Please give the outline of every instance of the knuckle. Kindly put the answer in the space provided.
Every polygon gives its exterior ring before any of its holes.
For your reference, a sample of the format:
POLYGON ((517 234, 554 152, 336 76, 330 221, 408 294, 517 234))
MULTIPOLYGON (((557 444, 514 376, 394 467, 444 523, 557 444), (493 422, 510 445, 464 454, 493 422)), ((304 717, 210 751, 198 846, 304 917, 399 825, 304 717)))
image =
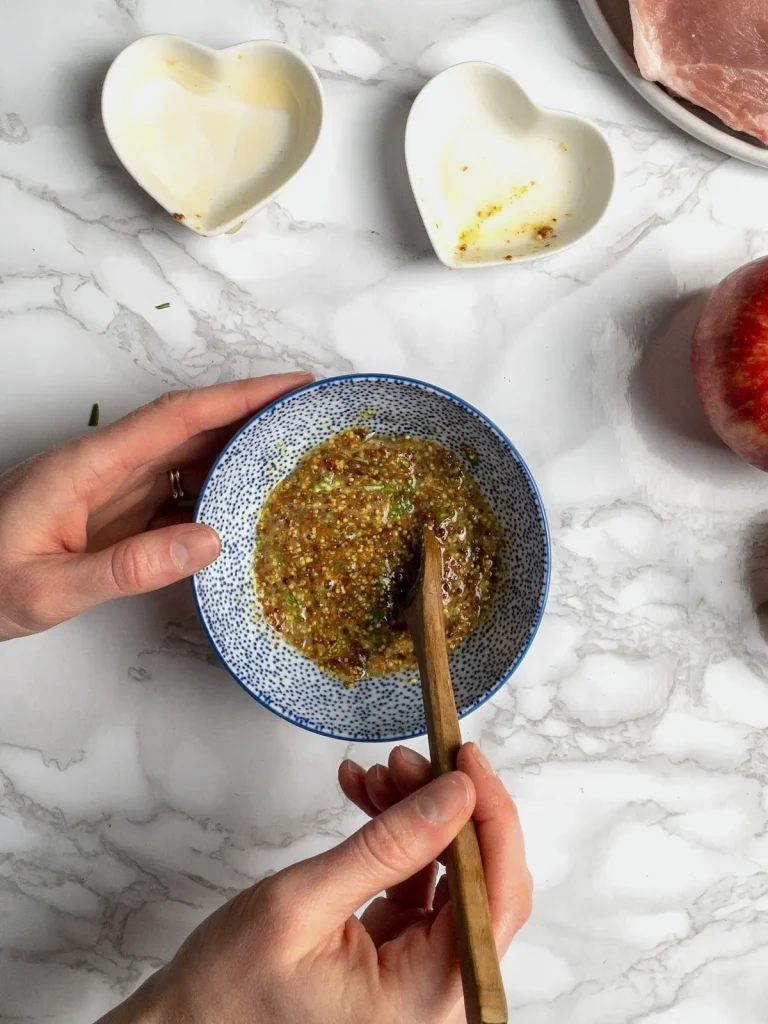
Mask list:
POLYGON ((514 909, 514 915, 519 928, 530 918, 533 907, 533 880, 529 871, 525 868, 522 875, 512 894, 512 901, 514 909))
POLYGON ((491 901, 491 908, 494 921, 494 929, 497 939, 504 948, 530 918, 533 907, 533 880, 525 865, 519 866, 510 871, 508 880, 491 901))
POLYGON ((288 875, 283 871, 261 882, 258 887, 253 890, 253 896, 264 908, 267 915, 275 920, 279 920, 293 917, 297 911, 296 891, 288 875))
POLYGON ((411 859, 408 840, 409 835, 397 813, 379 815, 367 823, 358 833, 359 853, 360 857, 366 864, 392 871, 396 871, 408 865, 411 859))
POLYGON ((33 629, 46 628, 55 624, 59 618, 56 612, 58 596, 55 584, 43 574, 28 569, 13 573, 9 589, 13 597, 13 605, 16 610, 16 618, 23 627, 33 629))
POLYGON ((297 938, 303 933, 302 922, 297 919, 300 894, 285 876, 287 872, 281 872, 263 880, 237 896, 229 903, 230 917, 227 926, 228 933, 242 936, 243 943, 247 944, 263 963, 268 963, 270 983, 279 991, 284 991, 284 986, 292 974, 297 958, 297 938))
POLYGON ((163 410, 174 407, 181 401, 183 401, 186 392, 182 390, 169 390, 156 398, 151 404, 154 407, 163 410))
POLYGON ((74 442, 67 442, 42 453, 34 456, 0 474, 0 493, 9 499, 3 510, 3 518, 18 522, 19 514, 14 515, 14 497, 20 498, 22 503, 29 500, 31 496, 39 503, 41 492, 51 490, 51 473, 61 461, 67 459, 67 451, 73 447, 74 442))
POLYGON ((247 926, 249 922, 262 913, 263 909, 263 900, 264 882, 262 881, 242 891, 233 897, 221 910, 228 918, 231 929, 235 931, 247 926))
POLYGON ((294 883, 288 869, 262 881, 258 886, 250 891, 250 915, 268 923, 269 944, 277 963, 290 958, 295 954, 297 929, 301 931, 302 913, 302 892, 294 883))
POLYGON ((131 595, 141 591, 149 586, 154 575, 150 561, 143 546, 137 543, 117 546, 114 550, 111 557, 110 570, 116 588, 119 593, 125 595, 131 595))
POLYGON ((181 419, 187 429, 192 432, 193 428, 192 419, 192 408, 194 401, 194 392, 187 389, 170 390, 159 397, 151 404, 165 414, 170 414, 181 419))

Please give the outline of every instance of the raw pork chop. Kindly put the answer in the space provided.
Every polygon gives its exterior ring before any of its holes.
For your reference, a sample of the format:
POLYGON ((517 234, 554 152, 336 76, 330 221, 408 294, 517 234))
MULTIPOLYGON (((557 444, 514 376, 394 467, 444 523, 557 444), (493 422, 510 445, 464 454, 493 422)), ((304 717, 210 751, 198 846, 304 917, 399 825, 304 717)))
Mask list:
POLYGON ((633 24, 635 57, 645 79, 661 83, 680 96, 711 111, 732 128, 749 133, 768 145, 768 0, 629 0, 633 24))

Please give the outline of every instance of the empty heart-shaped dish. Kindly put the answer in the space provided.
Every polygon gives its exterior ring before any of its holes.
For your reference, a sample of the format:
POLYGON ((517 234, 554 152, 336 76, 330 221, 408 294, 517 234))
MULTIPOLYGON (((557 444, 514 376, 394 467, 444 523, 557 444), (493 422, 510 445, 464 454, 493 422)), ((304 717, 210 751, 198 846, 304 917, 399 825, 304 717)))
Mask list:
POLYGON ((505 70, 490 63, 472 62, 452 66, 429 82, 416 98, 407 121, 405 141, 406 162, 414 193, 435 253, 450 268, 476 267, 539 258, 578 242, 597 224, 607 207, 614 186, 614 165, 608 143, 594 124, 575 115, 538 108, 505 70))
POLYGON ((102 94, 102 114, 106 132, 119 159, 139 184, 177 220, 206 236, 233 230, 268 202, 303 166, 317 143, 323 119, 323 97, 318 75, 302 56, 281 43, 255 40, 217 51, 174 35, 141 37, 118 55, 107 73, 102 94))

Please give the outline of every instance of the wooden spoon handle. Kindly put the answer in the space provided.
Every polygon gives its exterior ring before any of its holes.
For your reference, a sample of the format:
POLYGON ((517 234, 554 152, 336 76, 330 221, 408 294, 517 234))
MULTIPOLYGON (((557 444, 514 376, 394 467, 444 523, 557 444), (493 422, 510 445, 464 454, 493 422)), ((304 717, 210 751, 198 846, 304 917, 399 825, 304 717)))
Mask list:
POLYGON ((474 823, 471 819, 462 829, 450 847, 447 864, 448 885, 452 902, 455 932, 459 951, 467 1024, 507 1024, 507 1005, 491 923, 488 900, 480 852, 474 823))
MULTIPOLYGON (((484 873, 474 822, 470 819, 448 849, 447 874, 459 954, 467 1024, 507 1024, 507 1006, 492 927, 484 873)), ((406 614, 420 669, 433 773, 437 776, 455 769, 461 737, 448 661, 439 576, 437 582, 431 578, 427 567, 422 584, 422 600, 417 600, 406 614)), ((429 540, 437 547, 435 539, 430 535, 429 540)))

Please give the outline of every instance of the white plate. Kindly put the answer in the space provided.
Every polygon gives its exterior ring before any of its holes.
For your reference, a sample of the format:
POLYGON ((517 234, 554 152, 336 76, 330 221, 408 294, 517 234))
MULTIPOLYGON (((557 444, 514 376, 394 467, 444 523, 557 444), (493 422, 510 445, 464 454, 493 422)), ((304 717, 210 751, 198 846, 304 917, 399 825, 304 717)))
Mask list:
POLYGON ((670 121, 692 136, 729 156, 760 167, 768 167, 768 147, 745 133, 739 133, 729 128, 717 117, 704 109, 672 96, 664 88, 643 78, 633 57, 632 30, 628 0, 579 0, 584 15, 597 40, 618 70, 637 92, 670 121))
POLYGON ((417 203, 436 254, 445 265, 453 269, 487 266, 542 258, 576 243, 595 227, 609 203, 614 183, 614 166, 608 143, 598 128, 589 121, 569 113, 538 108, 506 70, 485 62, 468 62, 451 67, 431 80, 416 98, 408 118, 405 140, 406 163, 417 203))
POLYGON ((218 51, 175 35, 155 35, 138 39, 119 54, 108 71, 102 91, 102 115, 107 135, 119 159, 140 185, 177 220, 204 236, 237 230, 245 220, 271 200, 304 165, 317 143, 323 119, 323 96, 317 73, 301 55, 279 42, 250 40, 218 51))

